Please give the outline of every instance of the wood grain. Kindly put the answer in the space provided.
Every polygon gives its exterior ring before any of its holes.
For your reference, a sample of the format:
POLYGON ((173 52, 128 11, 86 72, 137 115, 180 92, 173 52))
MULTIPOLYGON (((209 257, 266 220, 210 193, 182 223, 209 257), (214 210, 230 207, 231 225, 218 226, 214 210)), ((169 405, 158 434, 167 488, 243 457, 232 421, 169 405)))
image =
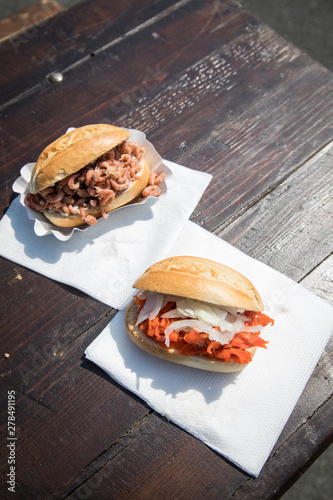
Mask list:
MULTIPOLYGON (((174 3, 170 0, 150 2, 148 6, 144 0, 132 2, 128 0, 124 0, 120 2, 110 2, 106 0, 100 0, 96 2, 82 1, 70 8, 65 16, 55 16, 48 20, 30 27, 28 30, 0 44, 0 51, 3 64, 6 69, 2 74, 1 86, 3 90, 2 99, 0 105, 5 105, 12 100, 16 100, 26 93, 30 94, 32 89, 48 82, 47 77, 49 73, 55 70, 62 71, 70 65, 95 56, 104 45, 116 44, 118 39, 124 37, 126 33, 149 21, 151 17, 160 15, 174 3), (20 59, 20 66, 16 63, 20 59)), ((55 14, 55 9, 49 6, 41 6, 41 12, 49 12, 55 14)))
POLYGON ((243 216, 222 231, 216 230, 216 234, 253 257, 262 260, 267 264, 297 281, 305 277, 310 269, 314 269, 331 254, 333 245, 333 201, 332 164, 333 144, 330 143, 293 173, 271 192, 243 214, 243 216))
MULTIPOLYGON (((103 318, 110 311, 109 307, 68 288, 54 283, 47 279, 23 268, 16 268, 14 271, 1 280, 0 285, 2 292, 0 302, 2 312, 0 322, 0 329, 2 333, 0 337, 1 352, 9 354, 9 358, 2 356, 0 360, 0 366, 2 377, 2 393, 22 380, 24 380, 40 366, 46 363, 66 345, 75 339, 79 332, 83 332, 103 318)), ((8 262, 7 269, 11 267, 8 262)))
MULTIPOLYGON (((83 351, 110 320, 110 316, 106 316, 103 320, 60 350, 44 360, 15 387, 16 397, 17 433, 19 437, 18 460, 20 464, 19 493, 22 497, 41 498, 48 498, 50 491, 55 493, 73 478, 79 470, 85 467, 95 458, 113 446, 139 420, 149 413, 147 406, 112 382, 98 367, 84 359, 83 351)), ((2 404, 2 431, 6 430, 7 424, 5 419, 6 408, 2 404)), ((3 479, 6 475, 7 463, 2 461, 0 470, 3 479)), ((2 450, 6 447, 6 432, 2 432, 1 439, 2 450)))

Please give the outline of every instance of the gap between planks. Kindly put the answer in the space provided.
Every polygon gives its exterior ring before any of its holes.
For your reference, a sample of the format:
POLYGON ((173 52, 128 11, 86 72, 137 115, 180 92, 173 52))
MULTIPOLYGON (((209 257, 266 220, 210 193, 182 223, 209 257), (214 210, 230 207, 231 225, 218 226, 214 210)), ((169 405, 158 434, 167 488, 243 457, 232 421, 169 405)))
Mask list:
POLYGON ((57 491, 57 494, 63 494, 62 498, 68 498, 77 492, 77 491, 97 474, 106 467, 119 455, 131 445, 139 433, 142 425, 154 412, 152 409, 148 408, 148 412, 131 427, 123 435, 97 456, 83 468, 81 469, 80 474, 87 472, 87 475, 84 480, 77 479, 78 484, 71 490, 65 493, 66 486, 73 482, 76 483, 72 479, 64 485, 61 489, 57 491), (111 452, 111 457, 107 457, 105 456, 111 452))
MULTIPOLYGON (((81 332, 77 335, 71 340, 61 347, 58 351, 54 352, 43 362, 36 367, 31 370, 27 375, 23 377, 16 383, 11 387, 12 389, 16 388, 30 377, 37 371, 41 369, 41 367, 50 362, 51 358, 52 360, 54 356, 59 356, 70 346, 77 341, 77 339, 86 334, 99 323, 104 320, 108 319, 108 321, 111 321, 113 317, 117 312, 117 310, 110 308, 105 314, 90 325, 85 330, 81 332), (111 318, 108 317, 111 316, 111 318)), ((0 394, 0 399, 6 396, 8 389, 2 394, 0 394)), ((24 393, 25 396, 29 396, 30 394, 24 393)), ((32 399, 38 403, 38 401, 33 398, 32 399)))
MULTIPOLYGON (((179 2, 166 9, 166 10, 156 15, 150 19, 133 28, 126 33, 118 37, 107 44, 106 44, 101 47, 94 50, 95 55, 100 53, 118 44, 157 22, 171 14, 175 11, 193 1, 194 0, 180 0, 179 2)), ((0 112, 9 106, 18 102, 26 97, 28 97, 43 85, 44 80, 0 106, 0 112)), ((91 54, 83 57, 60 71, 63 75, 91 59, 91 54)))
MULTIPOLYGON (((255 197, 244 207, 231 218, 227 221, 219 225, 214 229, 212 231, 213 234, 221 232, 244 215, 246 213, 256 205, 261 202, 264 198, 276 189, 282 184, 297 171, 304 167, 304 165, 308 163, 311 165, 319 160, 324 156, 332 149, 333 152, 333 140, 305 159, 293 169, 292 169, 273 186, 268 189, 263 191, 259 196, 255 197)), ((310 274, 313 270, 310 270, 306 275, 310 274)), ((307 276, 305 275, 302 279, 303 279, 307 276)), ((328 255, 325 259, 329 257, 328 255)))

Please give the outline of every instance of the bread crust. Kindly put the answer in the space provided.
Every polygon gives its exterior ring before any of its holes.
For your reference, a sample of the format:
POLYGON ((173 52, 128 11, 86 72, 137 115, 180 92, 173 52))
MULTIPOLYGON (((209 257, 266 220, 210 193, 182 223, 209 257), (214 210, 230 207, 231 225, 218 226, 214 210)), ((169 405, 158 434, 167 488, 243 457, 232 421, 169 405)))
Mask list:
POLYGON ((130 132, 115 126, 104 124, 93 124, 77 128, 63 135, 46 147, 40 155, 32 171, 30 183, 30 192, 34 194, 48 187, 52 186, 57 182, 72 174, 76 173, 82 168, 92 162, 105 153, 129 138, 130 132))
MULTIPOLYGON (((103 206, 103 210, 108 213, 128 203, 137 197, 148 183, 150 172, 149 167, 145 159, 141 159, 140 162, 142 168, 138 175, 140 177, 132 183, 127 190, 117 194, 112 202, 103 206)), ((54 211, 46 210, 41 213, 50 221, 50 222, 59 227, 75 227, 84 224, 85 222, 79 214, 75 215, 68 215, 54 211)), ((101 218, 101 211, 99 207, 91 208, 86 209, 86 215, 92 215, 97 218, 101 218)))
POLYGON ((210 260, 198 257, 188 256, 178 256, 165 259, 149 267, 133 284, 134 288, 186 297, 221 306, 229 306, 258 312, 264 310, 262 299, 253 284, 244 276, 231 268, 210 260))
MULTIPOLYGON (((127 310, 126 317, 126 326, 127 332, 130 338, 139 348, 156 357, 175 363, 194 368, 215 372, 226 373, 242 371, 249 363, 243 364, 232 362, 225 362, 221 360, 212 360, 199 355, 187 356, 177 353, 176 349, 162 347, 154 340, 146 335, 136 324, 138 306, 134 298, 127 310)), ((246 350, 252 353, 252 358, 257 348, 255 346, 246 350)))

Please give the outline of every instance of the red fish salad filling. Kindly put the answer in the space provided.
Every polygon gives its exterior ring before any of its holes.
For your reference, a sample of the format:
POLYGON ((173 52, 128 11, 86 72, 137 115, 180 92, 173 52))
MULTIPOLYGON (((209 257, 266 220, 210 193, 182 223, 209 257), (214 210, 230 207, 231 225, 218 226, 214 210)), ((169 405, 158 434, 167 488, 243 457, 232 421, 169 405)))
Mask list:
POLYGON ((252 354, 247 349, 254 347, 266 348, 267 342, 260 337, 261 329, 274 324, 274 320, 262 312, 247 311, 234 308, 204 303, 196 300, 150 292, 142 291, 135 296, 138 306, 138 315, 136 323, 145 334, 154 340, 161 346, 167 349, 176 349, 178 354, 182 354, 187 356, 200 355, 210 359, 243 364, 252 361, 252 354))

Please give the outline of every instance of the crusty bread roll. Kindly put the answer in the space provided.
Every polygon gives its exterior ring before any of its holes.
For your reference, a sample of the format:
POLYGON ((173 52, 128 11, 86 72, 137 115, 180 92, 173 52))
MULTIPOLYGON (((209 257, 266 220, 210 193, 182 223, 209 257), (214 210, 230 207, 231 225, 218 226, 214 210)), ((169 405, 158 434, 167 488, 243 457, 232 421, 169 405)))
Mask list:
MULTIPOLYGON (((43 150, 32 171, 30 183, 30 193, 35 194, 54 185, 58 182, 75 173, 96 160, 104 154, 119 145, 130 137, 130 132, 115 126, 104 124, 93 124, 84 126, 73 130, 58 138, 43 150)), ((107 213, 128 203, 135 199, 149 183, 150 169, 146 160, 142 158, 139 163, 141 169, 134 180, 126 190, 118 193, 114 199, 103 206, 103 210, 107 213)), ((60 227, 72 227, 81 225, 85 223, 80 214, 67 214, 48 209, 41 212, 49 221, 60 227)), ((86 208, 86 215, 91 215, 97 218, 102 216, 99 206, 86 208)))
POLYGON ((219 263, 203 258, 187 256, 177 256, 165 259, 151 266, 137 279, 133 285, 134 288, 181 296, 195 299, 217 305, 222 305, 234 307, 246 310, 259 311, 263 311, 263 304, 258 292, 250 281, 245 277, 236 271, 219 263))
MULTIPOLYGON (((259 293, 248 279, 236 271, 219 263, 203 258, 187 256, 178 256, 165 259, 149 267, 134 283, 133 287, 137 289, 180 296, 198 300, 207 303, 222 306, 227 306, 257 312, 263 311, 263 304, 259 293)), ((191 367, 217 372, 234 372, 242 370, 248 363, 225 362, 221 360, 213 360, 200 355, 188 356, 180 354, 174 349, 164 347, 144 333, 136 323, 138 311, 138 306, 134 297, 127 311, 126 318, 126 327, 130 338, 136 345, 148 353, 166 360, 191 367)), ((257 348, 252 347, 247 349, 253 356, 257 348)))

